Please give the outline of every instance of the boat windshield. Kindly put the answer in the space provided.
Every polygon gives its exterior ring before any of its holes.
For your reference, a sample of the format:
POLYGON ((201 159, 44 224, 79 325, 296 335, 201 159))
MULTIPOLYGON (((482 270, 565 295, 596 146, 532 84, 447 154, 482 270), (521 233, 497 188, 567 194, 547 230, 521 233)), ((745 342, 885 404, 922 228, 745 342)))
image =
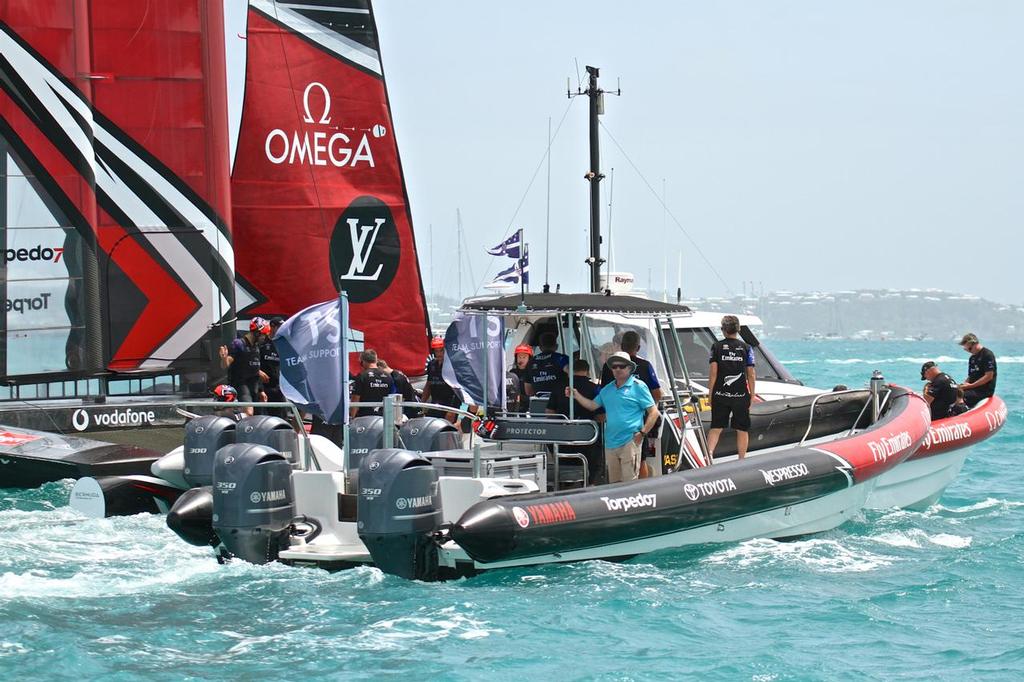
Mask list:
MULTIPOLYGON (((678 336, 689 375, 695 379, 707 379, 709 375, 709 366, 710 350, 716 339, 709 328, 677 328, 676 332, 678 336)), ((673 374, 678 378, 682 378, 683 374, 676 352, 672 352, 673 374)))

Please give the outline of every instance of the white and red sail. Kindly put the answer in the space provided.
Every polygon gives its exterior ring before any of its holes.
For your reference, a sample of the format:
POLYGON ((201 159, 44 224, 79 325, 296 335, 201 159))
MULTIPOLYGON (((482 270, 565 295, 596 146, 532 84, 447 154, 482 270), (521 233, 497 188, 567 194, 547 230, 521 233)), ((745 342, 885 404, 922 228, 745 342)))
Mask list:
POLYGON ((287 315, 336 295, 340 287, 349 293, 352 327, 363 332, 367 346, 406 372, 421 374, 428 327, 412 224, 382 69, 371 6, 367 0, 320 0, 313 2, 251 1, 249 6, 244 101, 232 175, 232 216, 236 247, 241 315, 287 315))
MULTIPOLYGON (((8 302, 14 289, 55 301, 63 293, 64 307, 28 304, 37 319, 6 317, 5 341, 20 331, 31 341, 55 330, 67 334, 62 367, 44 361, 40 370, 148 369, 201 363, 210 357, 210 344, 221 341, 223 324, 233 318, 233 254, 228 223, 230 206, 224 66, 223 7, 218 1, 182 0, 172 3, 140 3, 129 0, 6 0, 0 4, 0 131, 5 147, 4 202, 33 207, 20 212, 8 210, 3 222, 4 245, 33 239, 33 231, 47 229, 66 236, 64 266, 4 273, 8 302)), ((3 374, 12 374, 9 346, 3 374)))
POLYGON ((409 210, 380 61, 372 10, 366 1, 309 0, 299 3, 252 0, 248 8, 242 121, 233 140, 228 119, 229 84, 242 82, 225 56, 225 4, 220 0, 182 0, 154 4, 132 0, 0 0, 0 249, 5 255, 1 277, 8 307, 0 342, 1 375, 202 366, 210 362, 212 347, 232 333, 236 303, 242 317, 290 314, 346 290, 350 296, 353 326, 393 365, 417 374, 421 369, 428 326, 409 210), (56 334, 60 345, 40 342, 56 334))

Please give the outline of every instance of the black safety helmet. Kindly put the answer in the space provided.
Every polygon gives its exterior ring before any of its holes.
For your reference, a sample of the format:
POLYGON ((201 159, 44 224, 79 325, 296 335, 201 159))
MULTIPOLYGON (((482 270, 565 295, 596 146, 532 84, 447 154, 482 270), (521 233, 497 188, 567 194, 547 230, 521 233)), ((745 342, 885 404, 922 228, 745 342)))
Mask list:
POLYGON ((928 361, 923 364, 921 368, 921 379, 926 381, 926 372, 937 364, 933 361, 928 361))

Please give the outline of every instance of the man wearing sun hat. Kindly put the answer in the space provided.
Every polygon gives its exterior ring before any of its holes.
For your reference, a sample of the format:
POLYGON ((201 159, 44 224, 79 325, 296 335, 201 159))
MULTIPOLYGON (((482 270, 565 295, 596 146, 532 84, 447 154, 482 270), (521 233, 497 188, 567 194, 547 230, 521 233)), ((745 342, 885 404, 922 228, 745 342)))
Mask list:
POLYGON ((968 364, 968 373, 967 380, 959 386, 964 392, 965 402, 969 407, 973 407, 984 399, 991 397, 995 393, 997 370, 995 354, 989 349, 985 348, 974 333, 967 333, 962 337, 960 344, 963 349, 971 354, 968 364))
POLYGON ((570 392, 579 404, 592 412, 604 407, 606 415, 604 442, 605 446, 605 458, 609 483, 635 480, 639 475, 641 444, 656 424, 660 414, 648 387, 631 374, 637 366, 627 352, 619 351, 608 357, 607 364, 615 380, 603 388, 592 401, 573 386, 570 392))

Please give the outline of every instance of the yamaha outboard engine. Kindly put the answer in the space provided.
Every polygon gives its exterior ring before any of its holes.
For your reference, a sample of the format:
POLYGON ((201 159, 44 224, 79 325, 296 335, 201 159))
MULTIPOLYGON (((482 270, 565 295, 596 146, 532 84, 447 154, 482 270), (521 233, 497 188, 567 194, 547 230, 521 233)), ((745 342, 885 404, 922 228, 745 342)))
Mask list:
POLYGON ((287 546, 290 527, 294 514, 291 479, 292 467, 285 457, 268 446, 239 443, 223 447, 218 451, 214 467, 213 484, 213 529, 229 553, 251 563, 260 564, 276 560, 279 549, 287 546))
POLYGON ((262 415, 256 415, 242 419, 237 423, 234 442, 267 445, 293 463, 297 462, 297 435, 291 425, 286 421, 276 416, 262 415))
POLYGON ((417 417, 410 420, 403 425, 400 430, 402 445, 405 449, 417 452, 434 452, 446 450, 461 449, 462 445, 461 435, 454 425, 442 418, 436 417, 417 417))
POLYGON ((442 510, 437 473, 429 461, 408 450, 388 449, 373 451, 361 461, 359 474, 360 482, 357 506, 358 534, 369 551, 375 565, 384 572, 409 579, 432 580, 438 578, 438 546, 433 536, 441 524, 442 510))
MULTIPOLYGON (((384 447, 384 421, 382 416, 373 415, 354 418, 350 421, 348 437, 350 441, 348 445, 349 469, 355 476, 349 476, 351 488, 349 492, 355 492, 357 488, 358 476, 361 461, 370 451, 384 447)), ((395 429, 394 440, 394 447, 398 448, 403 447, 403 442, 397 429, 395 429)))
POLYGON ((215 546, 219 544, 219 539, 213 528, 213 500, 212 487, 204 486, 190 489, 182 493, 169 512, 166 519, 167 526, 187 543, 198 546, 215 546))
POLYGON ((193 487, 208 486, 212 484, 214 458, 221 447, 235 442, 236 421, 222 416, 204 416, 193 419, 186 424, 184 442, 184 463, 183 476, 188 485, 193 487))

